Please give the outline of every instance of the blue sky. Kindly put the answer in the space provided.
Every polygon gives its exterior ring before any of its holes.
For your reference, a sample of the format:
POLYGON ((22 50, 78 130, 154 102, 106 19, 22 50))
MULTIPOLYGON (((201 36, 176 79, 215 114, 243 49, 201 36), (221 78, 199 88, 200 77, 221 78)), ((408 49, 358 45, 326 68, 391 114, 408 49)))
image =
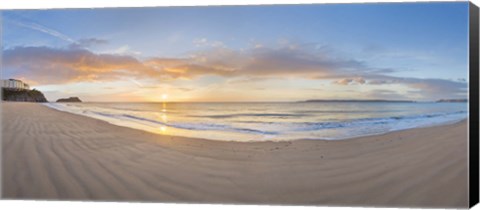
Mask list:
POLYGON ((468 2, 452 3, 324 4, 314 5, 178 7, 102 9, 28 10, 6 11, 2 13, 3 27, 4 76, 24 79, 45 92, 51 100, 64 95, 76 94, 91 100, 156 100, 155 93, 168 94, 172 100, 295 100, 313 98, 396 98, 422 100, 434 100, 441 97, 458 98, 466 97, 468 74, 468 2), (142 88, 136 93, 130 93, 120 87, 133 87, 142 88), (239 90, 255 87, 248 95, 239 90), (275 94, 289 89, 290 94, 275 94), (17 62, 23 58, 30 62, 17 62), (89 91, 88 87, 101 91, 89 91), (315 93, 312 89, 324 90, 315 93))

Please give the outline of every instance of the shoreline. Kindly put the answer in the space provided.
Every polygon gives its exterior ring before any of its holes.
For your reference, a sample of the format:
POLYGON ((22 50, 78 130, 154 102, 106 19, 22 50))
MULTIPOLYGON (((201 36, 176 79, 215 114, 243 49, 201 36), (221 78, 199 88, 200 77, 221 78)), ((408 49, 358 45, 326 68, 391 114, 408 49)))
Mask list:
POLYGON ((104 121, 57 110, 39 104, 27 103, 16 104, 2 103, 2 136, 3 196, 8 199, 126 201, 161 202, 270 204, 352 206, 425 207, 443 207, 452 208, 468 206, 468 187, 467 120, 454 124, 390 132, 385 134, 336 141, 326 140, 308 140, 253 142, 223 141, 160 135, 130 128, 117 126, 104 121))
POLYGON ((48 104, 56 102, 48 102, 46 103, 39 103, 53 110, 57 111, 76 115, 102 121, 110 124, 116 126, 124 127, 125 128, 138 130, 162 136, 170 136, 188 138, 199 139, 211 141, 237 142, 279 142, 302 141, 342 141, 356 139, 364 137, 367 137, 387 134, 402 131, 413 129, 435 127, 439 126, 450 125, 458 123, 465 121, 468 123, 468 116, 464 118, 459 120, 455 120, 444 122, 437 124, 428 125, 409 128, 405 128, 387 131, 385 132, 365 134, 353 136, 342 138, 337 137, 337 138, 304 138, 295 139, 275 140, 252 140, 244 141, 236 140, 214 139, 193 137, 178 135, 172 135, 164 134, 157 132, 150 131, 145 129, 137 128, 125 125, 121 125, 110 122, 108 120, 98 119, 94 117, 89 116, 70 112, 65 110, 61 110, 53 107, 48 104))

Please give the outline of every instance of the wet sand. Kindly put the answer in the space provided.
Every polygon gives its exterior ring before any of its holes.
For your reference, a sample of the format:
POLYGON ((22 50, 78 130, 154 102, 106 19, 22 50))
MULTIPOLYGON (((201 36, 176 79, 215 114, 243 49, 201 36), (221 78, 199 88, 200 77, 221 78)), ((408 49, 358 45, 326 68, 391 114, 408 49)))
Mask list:
POLYGON ((164 136, 114 125, 98 120, 50 109, 40 104, 26 103, 2 103, 2 197, 10 199, 67 200, 139 201, 158 202, 286 204, 303 205, 395 206, 426 207, 466 208, 468 202, 467 169, 467 121, 454 124, 427 128, 420 128, 340 141, 302 140, 283 142, 257 142, 253 143, 227 142, 168 136, 164 136))

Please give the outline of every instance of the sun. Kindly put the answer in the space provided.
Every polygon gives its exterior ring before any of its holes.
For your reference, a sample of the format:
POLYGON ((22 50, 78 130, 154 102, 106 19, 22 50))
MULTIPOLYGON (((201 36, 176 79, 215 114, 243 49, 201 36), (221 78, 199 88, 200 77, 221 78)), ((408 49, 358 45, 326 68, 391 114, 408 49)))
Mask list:
POLYGON ((165 100, 169 97, 168 96, 167 94, 162 94, 162 99, 165 100))

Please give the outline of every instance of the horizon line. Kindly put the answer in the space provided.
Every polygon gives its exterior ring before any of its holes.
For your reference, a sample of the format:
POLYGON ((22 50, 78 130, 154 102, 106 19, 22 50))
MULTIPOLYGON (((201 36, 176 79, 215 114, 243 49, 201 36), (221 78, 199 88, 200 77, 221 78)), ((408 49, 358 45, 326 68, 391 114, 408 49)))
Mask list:
MULTIPOLYGON (((440 100, 468 100, 468 98, 451 98, 447 99, 443 99, 429 100, 411 100, 407 99, 403 100, 381 99, 311 99, 303 100, 281 101, 91 101, 73 102, 69 103, 299 103, 305 102, 303 103, 327 102, 376 102, 374 101, 381 102, 401 102, 405 103, 426 102, 436 102, 440 100)), ((48 101, 48 103, 68 103, 70 102, 64 102, 48 101)))

